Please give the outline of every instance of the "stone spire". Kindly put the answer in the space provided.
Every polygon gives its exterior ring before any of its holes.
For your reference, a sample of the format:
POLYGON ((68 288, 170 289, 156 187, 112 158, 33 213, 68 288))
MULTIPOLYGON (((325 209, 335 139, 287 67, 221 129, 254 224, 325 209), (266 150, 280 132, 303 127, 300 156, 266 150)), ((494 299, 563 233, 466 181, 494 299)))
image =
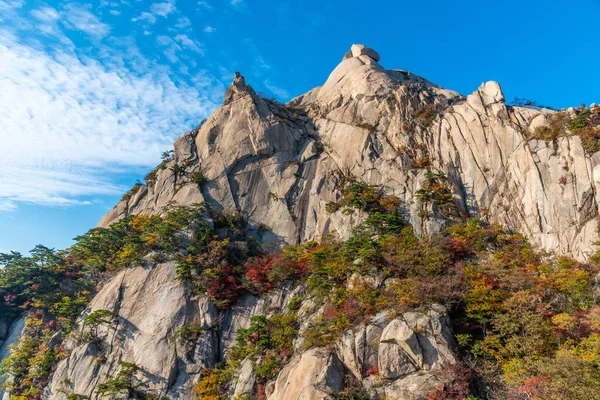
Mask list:
POLYGON ((346 59, 354 57, 358 57, 363 55, 371 58, 377 62, 380 60, 379 54, 373 49, 362 44, 353 44, 350 51, 345 54, 344 59, 346 59))
POLYGON ((254 95, 255 93, 252 87, 246 84, 244 77, 242 76, 240 72, 234 72, 234 79, 232 83, 225 93, 224 98, 224 106, 232 102, 241 97, 245 96, 249 94, 254 95))

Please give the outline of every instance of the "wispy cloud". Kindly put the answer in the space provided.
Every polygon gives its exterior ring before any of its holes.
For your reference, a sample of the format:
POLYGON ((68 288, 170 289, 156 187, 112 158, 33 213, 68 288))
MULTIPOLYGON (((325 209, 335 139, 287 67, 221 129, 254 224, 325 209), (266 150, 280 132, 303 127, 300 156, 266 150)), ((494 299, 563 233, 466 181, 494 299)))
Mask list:
POLYGON ((173 39, 165 35, 161 35, 156 37, 156 41, 158 45, 164 48, 163 53, 168 60, 172 63, 179 63, 179 58, 176 54, 182 50, 182 49, 173 39))
POLYGON ((209 33, 211 33, 215 31, 216 29, 214 27, 210 26, 206 26, 204 29, 204 32, 209 33))
POLYGON ((191 50, 204 55, 204 51, 199 44, 199 43, 189 38, 187 35, 183 34, 179 34, 175 36, 175 40, 178 42, 184 47, 191 50))
POLYGON ((99 38, 106 36, 110 31, 110 27, 106 24, 100 21, 95 15, 90 12, 91 6, 87 6, 76 4, 68 4, 65 8, 64 15, 67 21, 67 25, 74 29, 81 31, 89 35, 99 38))
POLYGON ((24 3, 25 5, 25 0, 0 0, 0 11, 5 11, 23 7, 24 3))
POLYGON ((202 9, 206 10, 211 11, 213 8, 212 4, 208 1, 206 0, 202 0, 197 3, 199 8, 202 9))
POLYGON ((247 15, 251 15, 252 14, 250 9, 246 3, 245 0, 230 0, 230 3, 232 7, 235 11, 240 12, 247 15))
POLYGON ((191 21, 186 17, 180 17, 175 25, 176 28, 182 29, 190 26, 191 25, 191 21))
POLYGON ((52 23, 57 21, 61 17, 57 10, 51 7, 41 7, 43 8, 32 10, 31 13, 32 16, 40 21, 47 23, 52 23))
POLYGON ((150 24, 155 24, 157 20, 156 16, 152 13, 148 12, 142 12, 138 17, 132 18, 132 22, 144 21, 148 22, 150 24))
POLYGON ((146 11, 142 12, 139 16, 132 19, 133 22, 141 21, 145 21, 150 24, 155 24, 157 20, 157 17, 165 18, 176 11, 175 1, 171 0, 172 1, 165 2, 153 3, 150 7, 150 12, 146 11))
MULTIPOLYGON (((17 209, 17 207, 15 203, 13 201, 5 199, 0 198, 0 211, 13 211, 17 209)), ((0 251, 0 252, 4 252, 2 251, 0 251)))
MULTIPOLYGON (((0 211, 12 211, 22 202, 56 206, 86 204, 95 196, 122 192, 124 188, 114 183, 115 174, 126 171, 142 171, 156 163, 159 154, 170 147, 174 139, 213 110, 222 92, 221 85, 202 70, 193 73, 203 78, 191 82, 175 80, 169 66, 145 58, 137 49, 131 39, 110 37, 111 46, 99 43, 95 50, 101 57, 93 59, 89 54, 74 51, 74 46, 57 23, 57 13, 69 23, 65 28, 83 31, 93 40, 105 37, 111 29, 86 7, 71 4, 59 10, 46 7, 31 11, 32 21, 14 20, 10 28, 0 26, 0 146, 4 150, 0 163, 0 211), (29 25, 56 27, 46 33, 55 35, 51 49, 43 46, 36 40, 29 42, 20 39, 18 28, 29 25)), ((170 40, 165 45, 202 51, 200 45, 186 35, 177 36, 170 40)), ((161 5, 155 12, 166 14, 169 7, 161 5)), ((7 7, 6 0, 0 0, 0 8, 7 7)))
POLYGON ((151 5, 151 11, 155 14, 160 16, 165 17, 174 12, 176 9, 174 1, 169 1, 167 2, 155 3, 151 5))

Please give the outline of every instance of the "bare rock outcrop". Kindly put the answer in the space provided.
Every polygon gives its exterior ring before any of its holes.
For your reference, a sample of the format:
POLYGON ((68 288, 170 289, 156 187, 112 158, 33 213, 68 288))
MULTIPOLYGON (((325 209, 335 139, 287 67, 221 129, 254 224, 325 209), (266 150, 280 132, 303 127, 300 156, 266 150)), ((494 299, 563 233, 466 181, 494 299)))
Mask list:
MULTIPOLYGON (((379 63, 379 53, 363 45, 354 45, 323 85, 284 104, 260 97, 238 72, 225 94, 223 104, 207 120, 175 141, 173 155, 149 174, 146 183, 120 201, 98 224, 101 228, 129 215, 160 214, 170 202, 184 205, 205 202, 218 211, 240 212, 244 222, 243 233, 276 245, 294 244, 331 234, 346 239, 367 214, 359 210, 333 210, 328 204, 341 200, 343 183, 349 179, 381 187, 387 194, 397 196, 406 219, 420 235, 440 231, 452 221, 479 216, 524 234, 535 246, 583 260, 590 255, 597 240, 600 153, 588 154, 578 136, 566 136, 550 142, 529 138, 528 133, 547 126, 556 111, 535 107, 508 106, 499 83, 488 81, 466 97, 403 70, 386 70, 379 63), (422 195, 430 189, 431 179, 443 179, 451 198, 442 204, 422 195)), ((176 278, 176 262, 153 263, 148 256, 145 264, 120 271, 98 292, 82 317, 100 309, 112 312, 112 325, 100 327, 91 341, 81 324, 64 344, 66 356, 59 363, 42 398, 64 400, 72 393, 98 400, 97 385, 117 375, 121 360, 139 365, 143 392, 165 399, 191 399, 204 369, 222 366, 240 328, 248 328, 252 317, 284 311, 292 298, 304 290, 303 286, 284 286, 259 296, 244 294, 229 308, 221 311, 204 296, 191 296, 187 286, 176 278), (191 324, 201 328, 193 340, 178 340, 177 330, 191 324)), ((400 313, 380 312, 321 348, 304 349, 302 336, 294 342, 290 361, 265 388, 268 400, 332 399, 349 387, 348 381, 373 398, 420 400, 444 384, 442 368, 456 362, 456 346, 445 307, 433 304, 418 311, 400 313)), ((226 395, 232 398, 256 394, 258 382, 250 355, 237 366, 226 395)), ((298 311, 300 337, 323 312, 307 297, 298 311)), ((7 339, 0 351, 0 360, 23 327, 0 325, 0 339, 7 339)), ((352 280, 380 278, 355 276, 352 280)))
POLYGON ((528 139, 526 133, 547 123, 548 116, 555 112, 537 107, 507 106, 501 87, 497 82, 486 82, 467 97, 442 88, 406 71, 384 69, 378 62, 379 57, 375 51, 362 45, 355 45, 323 85, 283 105, 257 96, 238 73, 225 96, 225 103, 199 128, 186 134, 176 142, 174 158, 131 198, 118 204, 98 225, 105 226, 127 214, 158 213, 170 200, 182 204, 205 201, 220 209, 238 210, 248 221, 248 229, 262 240, 293 244, 332 233, 346 238, 362 216, 326 212, 325 204, 339 200, 341 177, 349 177, 384 188, 386 192, 400 197, 407 218, 419 233, 435 232, 443 228, 449 218, 483 217, 525 234, 534 245, 583 260, 593 251, 593 243, 597 241, 598 185, 596 178, 600 156, 587 154, 578 136, 564 137, 552 142, 528 139), (451 212, 419 199, 415 193, 424 187, 428 168, 445 174, 455 197, 451 212), (189 178, 200 171, 207 181, 199 186, 189 178), (177 174, 172 171, 174 164, 185 167, 185 172, 177 174))
POLYGON ((369 323, 363 324, 345 333, 331 349, 312 349, 296 356, 279 374, 268 395, 268 400, 301 399, 332 399, 331 394, 343 392, 349 377, 356 382, 373 398, 391 398, 401 400, 409 400, 422 398, 444 384, 444 381, 437 372, 446 366, 456 362, 456 345, 450 329, 450 324, 445 307, 433 304, 427 312, 408 312, 396 318, 390 319, 387 312, 382 312, 373 317, 369 323))
MULTIPOLYGON (((10 353, 10 346, 17 344, 23 333, 25 326, 25 317, 22 317, 11 323, 3 320, 0 324, 0 364, 10 353)), ((11 376, 0 375, 0 386, 7 380, 11 380, 11 376)), ((9 394, 3 392, 0 387, 0 399, 8 400, 9 394)))
MULTIPOLYGON (((261 298, 245 295, 231 308, 220 311, 205 298, 190 298, 185 287, 176 277, 176 267, 174 261, 156 265, 151 264, 122 271, 108 282, 95 297, 84 315, 97 310, 110 310, 113 314, 113 325, 99 328, 99 340, 81 340, 76 332, 65 344, 69 355, 59 363, 49 385, 44 394, 45 399, 66 399, 70 393, 89 396, 93 399, 100 398, 96 392, 97 385, 112 378, 119 372, 119 361, 134 363, 140 367, 140 378, 145 392, 169 399, 193 399, 193 385, 200 380, 203 368, 213 368, 215 364, 224 360, 225 352, 235 341, 237 329, 249 327, 251 316, 266 314, 284 309, 291 297, 297 294, 296 289, 278 289, 261 298), (174 340, 178 329, 191 323, 203 328, 203 333, 193 341, 174 340)), ((242 365, 235 390, 242 393, 253 375, 242 365)))

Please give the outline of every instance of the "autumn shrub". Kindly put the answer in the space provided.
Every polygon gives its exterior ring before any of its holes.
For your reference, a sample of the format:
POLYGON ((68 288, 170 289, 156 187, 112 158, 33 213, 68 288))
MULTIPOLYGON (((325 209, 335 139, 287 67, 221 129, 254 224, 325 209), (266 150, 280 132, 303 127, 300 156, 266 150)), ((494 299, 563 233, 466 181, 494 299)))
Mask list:
POLYGON ((539 139, 547 141, 553 140, 568 135, 569 124, 571 119, 568 113, 564 111, 560 111, 549 114, 548 118, 548 125, 539 126, 534 131, 529 134, 529 138, 535 139, 539 139))
POLYGON ((460 362, 448 365, 445 365, 439 370, 435 372, 444 382, 443 386, 438 388, 427 396, 427 400, 463 400, 468 398, 471 393, 471 370, 460 362))
POLYGON ((414 114, 415 119, 419 124, 425 128, 427 128, 431 126, 437 114, 434 104, 427 104, 427 105, 417 110, 414 114))
POLYGON ((247 358, 253 361, 253 369, 261 383, 265 383, 272 379, 291 357, 293 353, 293 342, 296 338, 298 333, 297 308, 298 304, 290 304, 286 313, 275 314, 268 318, 264 316, 255 316, 251 318, 249 327, 237 330, 236 344, 227 351, 227 355, 232 363, 238 363, 247 358))

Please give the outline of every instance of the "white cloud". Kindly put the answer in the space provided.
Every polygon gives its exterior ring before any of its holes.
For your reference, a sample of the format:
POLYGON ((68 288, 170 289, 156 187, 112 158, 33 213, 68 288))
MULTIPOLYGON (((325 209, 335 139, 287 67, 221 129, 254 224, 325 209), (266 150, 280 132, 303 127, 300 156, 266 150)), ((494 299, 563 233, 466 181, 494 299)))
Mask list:
POLYGON ((197 42, 189 38, 187 35, 183 34, 179 34, 175 36, 175 40, 180 43, 184 47, 188 49, 192 50, 200 54, 204 54, 204 51, 197 42))
POLYGON ((139 17, 132 18, 133 23, 134 22, 142 21, 146 21, 151 24, 152 24, 156 23, 156 19, 157 20, 155 15, 149 12, 142 12, 139 17))
POLYGON ((179 63, 179 59, 176 54, 183 49, 172 39, 169 36, 161 35, 156 37, 157 44, 165 48, 163 51, 163 53, 168 60, 172 63, 179 63))
POLYGON ((206 26, 204 29, 204 32, 209 33, 211 33, 215 31, 216 29, 214 27, 210 26, 206 26))
POLYGON ((151 11, 155 14, 164 17, 168 16, 170 14, 176 10, 175 6, 174 1, 169 1, 167 2, 155 3, 151 5, 151 11))
MULTIPOLYGON (((0 198, 0 212, 3 211, 13 211, 17 209, 17 207, 15 203, 13 201, 0 198)), ((0 252, 5 252, 1 250, 0 250, 0 252)))
POLYGON ((25 4, 25 0, 0 0, 0 11, 5 11, 20 8, 25 4))
POLYGON ((93 14, 89 10, 90 7, 76 4, 68 4, 65 9, 64 15, 71 28, 81 31, 89 35, 99 38, 106 36, 110 31, 110 27, 102 22, 93 14))
POLYGON ((180 29, 185 28, 191 25, 191 21, 186 17, 180 17, 175 25, 175 27, 180 29))
POLYGON ((251 15, 252 14, 250 9, 244 0, 231 0, 230 3, 232 7, 235 11, 243 13, 247 15, 251 15))
POLYGON ((43 8, 32 10, 31 15, 38 20, 47 23, 52 23, 56 21, 61 17, 57 10, 51 7, 41 7, 43 8))
POLYGON ((200 0, 202 1, 198 1, 198 7, 202 8, 206 10, 211 11, 213 8, 209 1, 204 1, 200 0))
MULTIPOLYGON (((21 202, 58 206, 85 204, 94 196, 118 193, 126 189, 113 183, 115 173, 127 171, 141 171, 155 165, 162 150, 169 149, 174 139, 212 111, 216 105, 213 100, 221 94, 222 88, 213 80, 194 82, 195 86, 172 80, 169 69, 146 59, 134 47, 120 48, 99 47, 103 63, 71 51, 69 46, 62 46, 49 51, 22 42, 11 32, 0 28, 0 143, 3 153, 0 159, 0 211, 13 210, 21 202)), ((125 38, 121 45, 132 46, 125 38)), ((178 45, 171 39, 167 46, 178 45)))
POLYGON ((142 12, 139 16, 132 19, 133 22, 142 21, 146 21, 150 24, 156 23, 158 17, 166 18, 177 10, 175 4, 173 0, 167 2, 153 3, 150 7, 150 12, 142 12))

